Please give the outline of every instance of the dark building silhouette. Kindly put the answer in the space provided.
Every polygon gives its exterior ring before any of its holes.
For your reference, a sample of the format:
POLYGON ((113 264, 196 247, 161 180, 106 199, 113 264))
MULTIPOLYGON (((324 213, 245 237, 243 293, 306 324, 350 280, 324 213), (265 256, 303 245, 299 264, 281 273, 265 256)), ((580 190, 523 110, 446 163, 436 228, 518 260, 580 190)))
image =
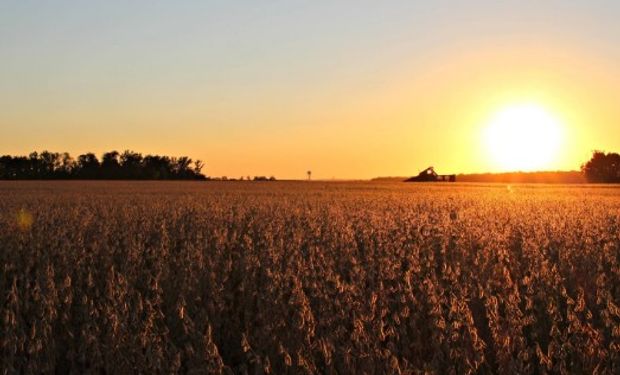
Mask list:
POLYGON ((456 175, 439 175, 435 172, 434 167, 431 166, 421 172, 416 176, 405 180, 405 182, 442 182, 440 181, 447 182, 456 182, 456 175))

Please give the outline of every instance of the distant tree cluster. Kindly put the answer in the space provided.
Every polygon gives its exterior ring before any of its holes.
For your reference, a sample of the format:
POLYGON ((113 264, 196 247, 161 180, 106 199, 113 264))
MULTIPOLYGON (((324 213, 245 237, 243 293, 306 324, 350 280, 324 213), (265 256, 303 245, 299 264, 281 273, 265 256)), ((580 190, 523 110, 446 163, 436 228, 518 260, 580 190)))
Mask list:
POLYGON ((40 179, 96 179, 129 180, 203 180, 207 178, 201 172, 204 165, 200 160, 193 161, 188 157, 174 157, 154 155, 144 155, 131 151, 126 151, 122 153, 115 151, 104 153, 100 161, 94 153, 81 154, 75 160, 67 153, 59 153, 44 151, 40 153, 34 152, 27 156, 13 156, 7 155, 0 157, 0 179, 9 180, 40 179))
POLYGON ((268 177, 264 176, 256 176, 252 179, 255 181, 274 181, 277 179, 273 176, 268 177))
POLYGON ((242 175, 239 179, 234 178, 230 178, 226 176, 223 176, 219 177, 207 177, 208 180, 217 181, 271 181, 275 181, 277 180, 275 176, 265 177, 267 176, 254 176, 253 179, 249 176, 248 175, 245 179, 242 175))
POLYGON ((606 153, 602 151, 595 151, 591 159, 586 163, 581 168, 586 177, 589 182, 600 183, 620 183, 620 155, 616 153, 606 153))

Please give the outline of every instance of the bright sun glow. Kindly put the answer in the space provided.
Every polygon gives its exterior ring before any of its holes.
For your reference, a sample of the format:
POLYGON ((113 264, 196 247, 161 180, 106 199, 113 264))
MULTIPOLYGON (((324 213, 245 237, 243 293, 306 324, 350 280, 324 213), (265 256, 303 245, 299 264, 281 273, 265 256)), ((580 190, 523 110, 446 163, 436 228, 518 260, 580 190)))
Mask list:
POLYGON ((535 104, 526 104, 522 105, 515 105, 507 107, 493 115, 488 124, 484 135, 486 146, 493 163, 499 168, 506 171, 530 171, 550 168, 556 160, 563 141, 563 126, 555 117, 542 107, 535 104))

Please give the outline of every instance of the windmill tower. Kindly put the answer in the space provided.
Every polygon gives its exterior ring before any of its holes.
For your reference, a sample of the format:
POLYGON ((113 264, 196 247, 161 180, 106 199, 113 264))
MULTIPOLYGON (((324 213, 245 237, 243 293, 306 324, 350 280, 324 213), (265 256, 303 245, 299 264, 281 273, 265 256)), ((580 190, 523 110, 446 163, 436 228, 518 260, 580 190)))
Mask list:
POLYGON ((309 169, 307 172, 308 177, 308 181, 312 180, 311 179, 311 175, 312 173, 309 169))

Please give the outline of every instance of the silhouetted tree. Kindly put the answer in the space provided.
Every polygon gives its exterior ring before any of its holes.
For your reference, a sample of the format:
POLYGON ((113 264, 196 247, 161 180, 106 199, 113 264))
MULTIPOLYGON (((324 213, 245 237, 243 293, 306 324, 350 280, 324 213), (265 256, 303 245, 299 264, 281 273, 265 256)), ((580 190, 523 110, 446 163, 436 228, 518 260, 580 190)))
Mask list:
POLYGON ((21 160, 20 163, 22 165, 20 169, 21 173, 25 174, 25 177, 30 179, 34 178, 39 175, 42 175, 41 170, 39 159, 39 155, 37 152, 33 152, 28 155, 28 160, 21 160))
POLYGON ((38 166, 38 153, 36 156, 32 154, 28 157, 22 156, 17 157, 3 156, 0 160, 3 164, 2 170, 6 179, 31 179, 36 178, 36 173, 38 166))
POLYGON ((594 151, 592 158, 580 168, 589 182, 602 183, 620 183, 620 155, 616 153, 607 153, 600 151, 594 151))
POLYGON ((77 161, 77 169, 73 172, 75 172, 76 177, 83 179, 94 179, 98 177, 100 169, 100 164, 98 158, 92 153, 86 153, 88 154, 79 155, 77 161))
POLYGON ((177 159, 176 158, 176 162, 174 166, 174 173, 179 177, 184 177, 193 172, 190 170, 190 166, 192 162, 192 161, 189 157, 183 156, 177 159))
POLYGON ((119 152, 115 151, 111 151, 103 154, 101 163, 102 173, 103 177, 107 179, 116 179, 120 178, 120 170, 121 166, 119 160, 119 156, 120 156, 119 152))
POLYGON ((147 155, 143 160, 143 178, 148 179, 169 179, 171 176, 171 159, 168 157, 163 157, 155 155, 147 155))
POLYGON ((67 179, 71 177, 73 170, 75 166, 75 162, 68 152, 64 152, 59 156, 60 164, 56 174, 57 177, 63 179, 67 179))
POLYGON ((31 178, 31 173, 32 165, 31 158, 23 157, 14 157, 7 155, 0 158, 0 163, 2 163, 2 167, 0 169, 2 172, 2 179, 26 179, 31 178))
POLYGON ((138 179, 142 178, 141 165, 143 157, 140 153, 136 153, 132 151, 127 150, 122 153, 120 157, 121 169, 121 178, 131 178, 138 179))
POLYGON ((194 163, 194 172, 196 175, 200 175, 202 170, 204 167, 204 162, 203 162, 200 160, 196 160, 194 163))
POLYGON ((8 161, 9 161, 11 157, 9 156, 4 156, 0 157, 0 178, 3 179, 8 179, 9 177, 9 172, 7 168, 8 161))
POLYGON ((59 153, 52 153, 47 151, 43 151, 39 156, 39 169, 38 174, 39 178, 47 179, 56 177, 55 175, 56 171, 60 168, 61 162, 59 153))

